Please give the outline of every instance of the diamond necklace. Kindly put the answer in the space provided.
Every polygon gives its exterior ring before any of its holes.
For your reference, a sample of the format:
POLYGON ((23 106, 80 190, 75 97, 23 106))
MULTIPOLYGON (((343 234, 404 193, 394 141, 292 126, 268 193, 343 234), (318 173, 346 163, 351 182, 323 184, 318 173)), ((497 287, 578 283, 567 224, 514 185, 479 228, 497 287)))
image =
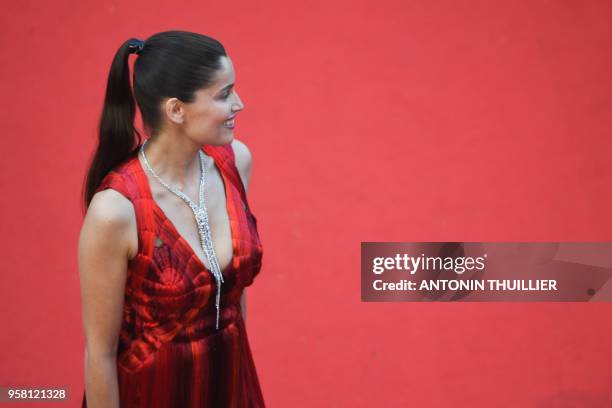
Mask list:
POLYGON ((219 330, 220 303, 221 285, 224 281, 213 246, 205 201, 204 188, 206 177, 206 173, 204 163, 204 155, 202 151, 198 150, 199 155, 200 171, 199 202, 198 206, 185 194, 177 188, 166 183, 156 174, 147 161, 144 151, 144 147, 148 140, 145 140, 141 146, 140 153, 147 169, 164 187, 176 195, 188 204, 194 214, 198 229, 200 239, 200 243, 211 266, 211 271, 217 282, 216 307, 216 329, 219 330))

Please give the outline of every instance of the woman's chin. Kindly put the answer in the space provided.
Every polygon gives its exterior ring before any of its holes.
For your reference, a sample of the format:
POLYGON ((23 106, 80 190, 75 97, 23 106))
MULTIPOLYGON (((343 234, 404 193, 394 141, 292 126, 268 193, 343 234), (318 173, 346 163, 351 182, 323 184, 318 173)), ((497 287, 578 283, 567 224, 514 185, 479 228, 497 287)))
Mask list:
POLYGON ((222 138, 228 143, 232 142, 234 138, 234 134, 233 129, 226 129, 226 133, 225 131, 224 134, 222 138))

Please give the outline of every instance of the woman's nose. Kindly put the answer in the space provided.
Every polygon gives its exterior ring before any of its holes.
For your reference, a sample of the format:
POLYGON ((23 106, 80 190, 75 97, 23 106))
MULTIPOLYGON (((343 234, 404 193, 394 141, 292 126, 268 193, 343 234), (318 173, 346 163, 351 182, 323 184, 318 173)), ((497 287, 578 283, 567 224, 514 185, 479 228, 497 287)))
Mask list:
POLYGON ((242 101, 237 92, 235 93, 236 97, 236 104, 233 106, 235 107, 234 110, 237 111, 244 109, 244 105, 242 101))

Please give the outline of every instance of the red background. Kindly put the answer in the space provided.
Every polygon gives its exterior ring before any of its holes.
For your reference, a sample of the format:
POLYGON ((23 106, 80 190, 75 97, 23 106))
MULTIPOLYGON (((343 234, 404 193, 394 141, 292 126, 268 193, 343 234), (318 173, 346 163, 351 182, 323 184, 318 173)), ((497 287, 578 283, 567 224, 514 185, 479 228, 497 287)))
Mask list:
POLYGON ((76 1, 23 1, 3 3, 1 47, 3 144, 0 165, 2 249, 0 385, 67 386, 77 407, 83 384, 83 342, 76 249, 81 220, 79 195, 100 115, 111 58, 123 41, 171 29, 196 31, 220 39, 234 61, 237 88, 246 107, 237 120, 235 135, 250 147, 254 158, 249 197, 258 220, 265 253, 262 272, 247 292, 247 327, 266 402, 271 407, 349 406, 488 407, 608 406, 612 398, 612 332, 610 304, 578 303, 519 304, 497 303, 361 303, 360 298, 360 241, 594 241, 612 239, 610 172, 612 68, 611 2, 601 1, 417 1, 215 2, 187 1, 176 3, 149 0, 126 2, 76 1))

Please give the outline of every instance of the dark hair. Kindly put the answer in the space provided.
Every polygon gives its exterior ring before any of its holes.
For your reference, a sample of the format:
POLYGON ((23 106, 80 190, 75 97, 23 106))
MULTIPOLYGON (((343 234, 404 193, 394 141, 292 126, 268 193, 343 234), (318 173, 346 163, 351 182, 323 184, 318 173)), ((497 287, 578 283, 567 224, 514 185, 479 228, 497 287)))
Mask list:
POLYGON ((218 41, 206 35, 183 31, 168 31, 155 34, 148 38, 140 49, 133 45, 139 43, 139 39, 131 39, 124 42, 115 55, 109 73, 104 104, 99 124, 98 145, 90 163, 83 189, 83 202, 86 209, 89 205, 101 181, 114 167, 136 154, 142 141, 142 134, 134 127, 135 111, 135 101, 140 109, 145 130, 151 137, 160 131, 163 124, 162 102, 164 98, 176 97, 187 104, 195 100, 195 91, 213 84, 215 72, 221 68, 221 57, 226 56, 225 47, 218 41), (132 52, 137 52, 133 75, 134 92, 131 91, 128 58, 132 52))

